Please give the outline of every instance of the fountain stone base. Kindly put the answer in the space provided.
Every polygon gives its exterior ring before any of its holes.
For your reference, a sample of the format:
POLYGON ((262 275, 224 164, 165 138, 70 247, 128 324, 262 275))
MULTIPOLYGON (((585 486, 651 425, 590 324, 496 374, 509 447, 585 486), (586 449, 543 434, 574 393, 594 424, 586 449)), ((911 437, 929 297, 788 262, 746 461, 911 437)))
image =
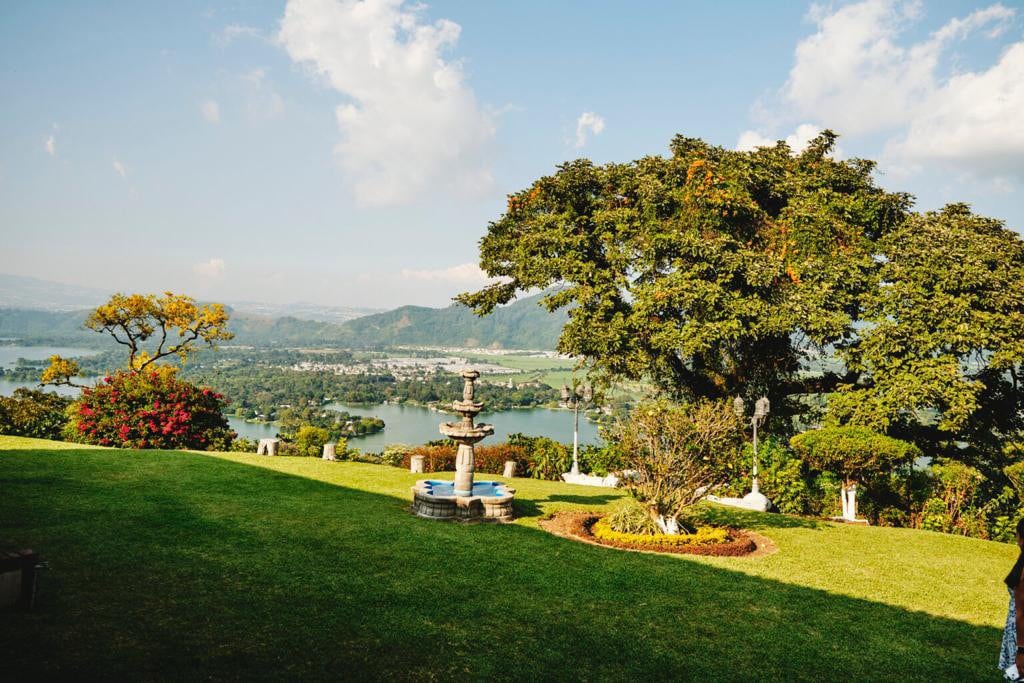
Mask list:
POLYGON ((480 520, 507 523, 513 521, 513 503, 515 490, 500 482, 486 481, 474 482, 472 494, 468 495, 455 494, 452 481, 432 480, 419 480, 412 489, 413 495, 412 511, 416 516, 428 519, 456 521, 480 520))

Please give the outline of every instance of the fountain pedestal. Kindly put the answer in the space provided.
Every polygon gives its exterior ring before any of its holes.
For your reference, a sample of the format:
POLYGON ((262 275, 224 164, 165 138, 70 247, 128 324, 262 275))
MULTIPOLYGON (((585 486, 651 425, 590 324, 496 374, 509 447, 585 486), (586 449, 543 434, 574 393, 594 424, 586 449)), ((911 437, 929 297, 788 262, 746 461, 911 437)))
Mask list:
POLYGON ((419 516, 434 519, 478 519, 507 522, 512 520, 512 502, 515 490, 500 482, 474 482, 474 444, 494 432, 492 425, 474 423, 474 418, 483 408, 484 404, 474 401, 474 384, 480 373, 472 369, 462 372, 464 383, 462 400, 453 402, 453 409, 462 416, 462 421, 454 423, 442 423, 439 427, 440 433, 458 442, 455 479, 451 484, 440 480, 420 480, 413 488, 413 512, 419 516))

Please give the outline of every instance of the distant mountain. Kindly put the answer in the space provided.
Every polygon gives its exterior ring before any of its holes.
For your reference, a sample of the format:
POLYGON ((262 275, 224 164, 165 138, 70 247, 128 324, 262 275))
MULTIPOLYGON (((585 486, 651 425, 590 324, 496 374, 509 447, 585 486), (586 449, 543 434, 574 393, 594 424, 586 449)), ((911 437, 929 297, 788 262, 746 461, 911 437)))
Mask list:
MULTIPOLYGON (((565 310, 552 313, 541 307, 538 294, 498 308, 489 316, 477 317, 468 309, 458 304, 439 309, 414 306, 405 306, 386 312, 353 319, 340 324, 299 319, 293 316, 273 317, 233 312, 229 327, 236 335, 231 344, 261 346, 288 346, 375 347, 401 344, 431 346, 486 347, 514 349, 554 349, 567 317, 565 310)), ((11 338, 43 343, 101 346, 109 342, 104 337, 82 327, 87 311, 52 311, 0 309, 0 339, 11 338)))
POLYGON ((383 309, 329 306, 303 302, 291 304, 272 304, 257 302, 241 302, 229 301, 225 304, 237 313, 249 316, 270 318, 291 317, 301 320, 334 323, 340 323, 357 318, 383 312, 383 309))
POLYGON ((373 340, 377 343, 391 345, 399 344, 441 346, 511 348, 516 349, 554 349, 562 329, 568 318, 565 310, 551 313, 539 305, 540 295, 521 299, 509 305, 498 308, 488 316, 478 317, 469 309, 459 304, 440 309, 412 306, 405 306, 380 314, 367 316, 346 322, 341 327, 358 340, 373 340))
MULTIPOLYGON (((0 274, 0 308, 53 311, 77 311, 93 308, 106 301, 113 292, 94 288, 86 288, 54 282, 37 278, 0 274)), ((339 323, 363 316, 382 312, 382 309, 320 305, 302 302, 291 304, 271 304, 251 301, 239 302, 225 301, 226 305, 236 313, 268 318, 293 317, 302 320, 339 323)))
POLYGON ((0 309, 0 340, 12 339, 37 344, 84 346, 92 348, 102 348, 107 346, 109 339, 83 327, 83 322, 88 314, 88 310, 68 311, 56 311, 5 309, 0 309))
POLYGON ((29 277, 0 274, 0 308, 33 309, 53 311, 74 311, 97 306, 107 299, 111 293, 102 290, 75 286, 29 277))

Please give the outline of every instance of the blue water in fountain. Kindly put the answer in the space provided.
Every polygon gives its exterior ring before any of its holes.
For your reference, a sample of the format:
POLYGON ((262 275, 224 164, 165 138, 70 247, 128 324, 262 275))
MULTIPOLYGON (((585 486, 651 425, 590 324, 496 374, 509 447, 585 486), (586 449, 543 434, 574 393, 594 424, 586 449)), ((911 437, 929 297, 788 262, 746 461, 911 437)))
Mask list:
MULTIPOLYGON (((495 497, 508 495, 508 492, 503 483, 494 481, 482 481, 473 483, 471 496, 495 497)), ((441 480, 427 480, 426 483, 430 488, 429 495, 440 496, 454 496, 454 482, 441 480)))

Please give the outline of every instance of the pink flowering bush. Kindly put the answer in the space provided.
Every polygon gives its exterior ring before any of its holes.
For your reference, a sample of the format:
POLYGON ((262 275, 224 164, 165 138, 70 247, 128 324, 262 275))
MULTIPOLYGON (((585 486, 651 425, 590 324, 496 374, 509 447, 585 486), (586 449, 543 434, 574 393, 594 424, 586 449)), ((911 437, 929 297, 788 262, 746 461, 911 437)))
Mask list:
POLYGON ((222 395, 208 388, 198 387, 178 378, 173 368, 160 367, 143 371, 119 371, 105 378, 94 387, 83 389, 80 399, 70 406, 65 436, 70 440, 82 443, 129 448, 228 450, 231 441, 235 436, 222 412, 226 402, 222 395))

